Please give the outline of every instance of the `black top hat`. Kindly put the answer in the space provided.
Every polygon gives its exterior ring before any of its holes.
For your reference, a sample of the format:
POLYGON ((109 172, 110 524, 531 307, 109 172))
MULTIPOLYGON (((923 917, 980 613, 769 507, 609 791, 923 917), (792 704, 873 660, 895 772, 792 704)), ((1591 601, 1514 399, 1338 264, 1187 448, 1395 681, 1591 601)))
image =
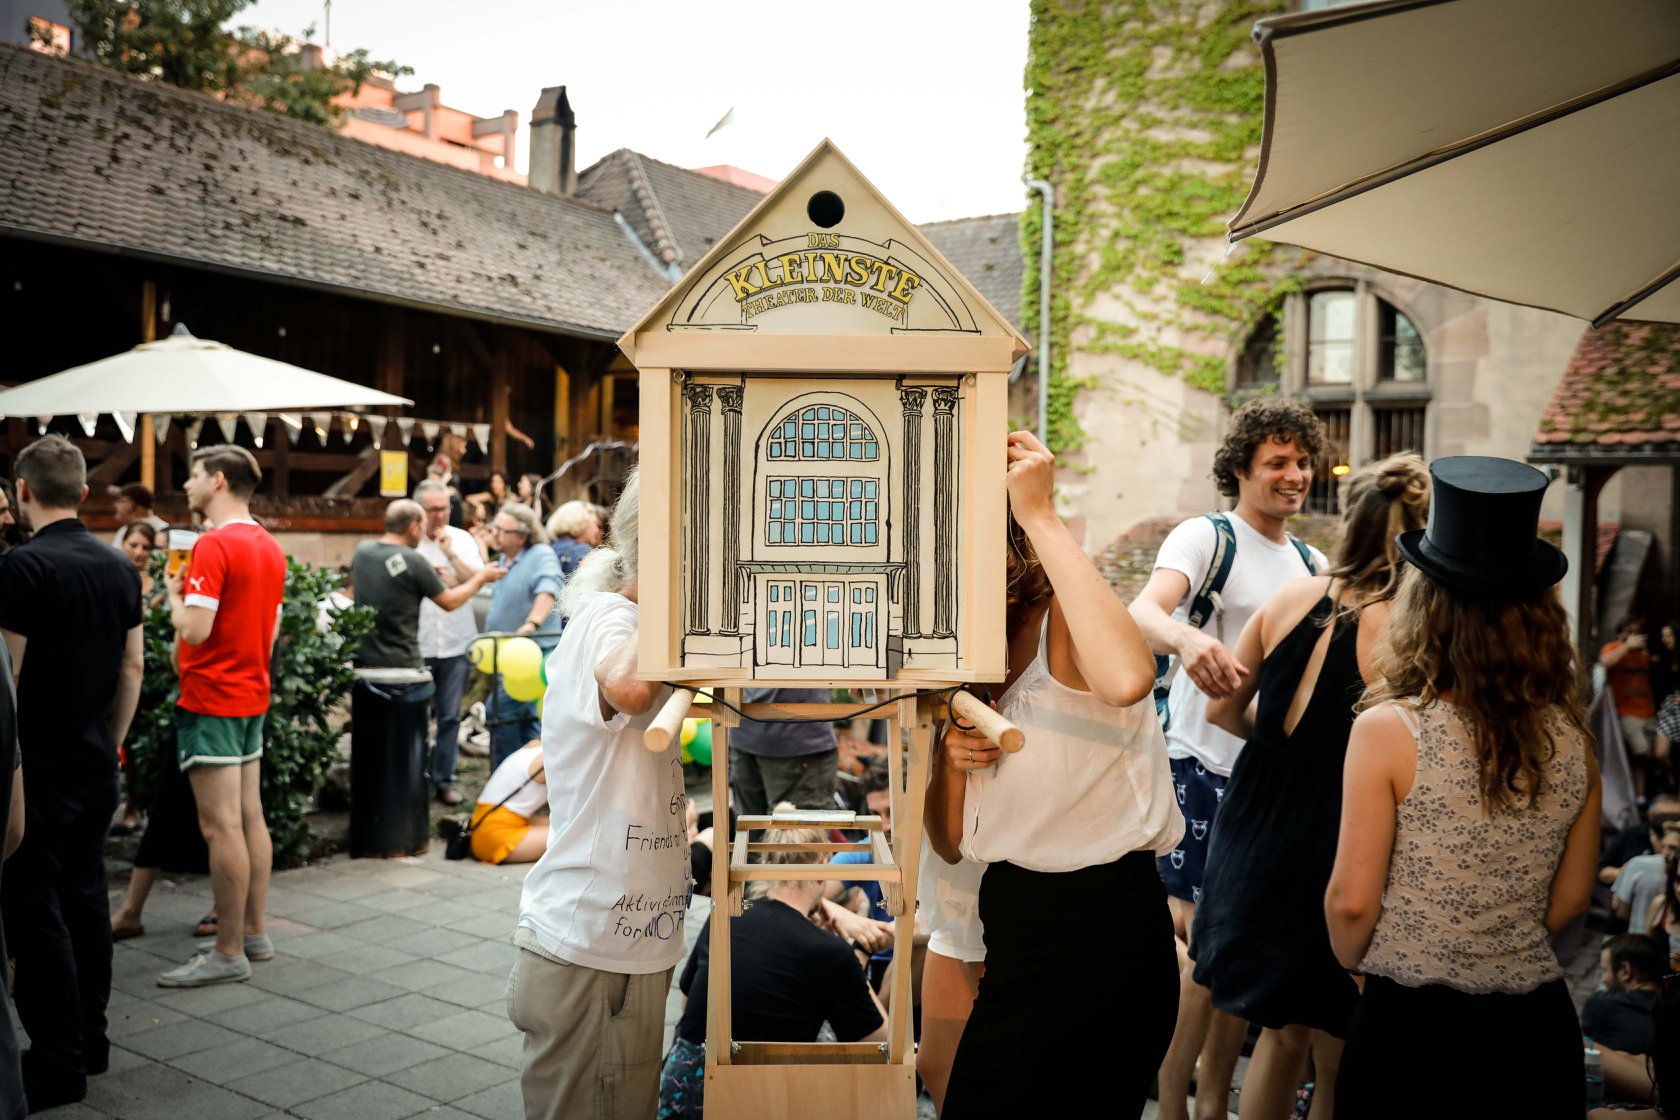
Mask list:
POLYGON ((1427 528, 1400 533, 1395 542, 1403 557, 1432 581, 1455 591, 1500 602, 1513 602, 1533 598, 1562 579, 1568 564, 1561 550, 1537 538, 1539 510, 1549 479, 1540 470, 1514 461, 1488 456, 1456 456, 1439 459, 1431 464, 1432 494, 1427 528))

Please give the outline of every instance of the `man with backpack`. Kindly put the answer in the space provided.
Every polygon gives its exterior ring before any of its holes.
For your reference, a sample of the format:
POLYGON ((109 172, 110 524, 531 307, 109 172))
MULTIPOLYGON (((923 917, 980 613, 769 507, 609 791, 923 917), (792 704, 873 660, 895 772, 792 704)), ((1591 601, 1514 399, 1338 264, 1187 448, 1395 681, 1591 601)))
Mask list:
MULTIPOLYGON (((1163 666, 1157 689, 1178 800, 1187 822, 1181 846, 1159 861, 1179 937, 1187 944, 1200 896, 1208 837, 1223 788, 1244 742, 1205 720, 1207 700, 1227 696, 1259 665, 1239 665, 1231 651, 1248 619, 1281 584, 1325 569, 1325 556, 1286 532, 1287 519, 1302 511, 1324 443, 1323 427, 1304 400, 1272 397, 1253 400, 1238 410, 1214 460, 1213 475, 1221 495, 1237 498, 1233 511, 1192 517, 1175 527, 1161 547, 1150 579, 1130 609, 1163 666)), ((1198 1120, 1226 1115, 1230 1084, 1247 1025, 1212 1008, 1207 989, 1195 984, 1189 964, 1182 968, 1179 1015, 1173 1041, 1160 1072, 1160 1116, 1165 1120, 1186 1118, 1189 1087, 1199 1057, 1198 1120)))

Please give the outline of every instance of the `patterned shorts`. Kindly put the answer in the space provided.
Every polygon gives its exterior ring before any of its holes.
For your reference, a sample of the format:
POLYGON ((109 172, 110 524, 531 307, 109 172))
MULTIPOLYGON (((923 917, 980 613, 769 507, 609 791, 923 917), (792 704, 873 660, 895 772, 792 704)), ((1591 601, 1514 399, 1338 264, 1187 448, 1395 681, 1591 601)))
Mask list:
POLYGON ((1200 904, 1211 825, 1228 779, 1210 771, 1194 758, 1173 758, 1170 763, 1177 800, 1186 822, 1186 830, 1179 847, 1159 859, 1159 866, 1169 896, 1200 904))
POLYGON ((705 1070, 705 1049, 703 1045, 690 1042, 681 1038, 675 1038, 662 1068, 660 1086, 658 1120, 696 1120, 703 1116, 703 1097, 705 1070))

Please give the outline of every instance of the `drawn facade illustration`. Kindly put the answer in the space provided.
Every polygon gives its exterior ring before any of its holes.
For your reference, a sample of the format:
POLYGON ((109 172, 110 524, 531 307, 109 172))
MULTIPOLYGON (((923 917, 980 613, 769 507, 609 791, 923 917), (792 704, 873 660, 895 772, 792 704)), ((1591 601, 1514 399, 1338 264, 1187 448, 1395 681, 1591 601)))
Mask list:
POLYGON ((772 193, 619 343, 640 371, 643 489, 641 672, 667 680, 860 682, 996 680, 1002 677, 1003 526, 1006 504, 1001 470, 977 471, 977 456, 989 445, 1003 458, 1008 371, 1026 344, 916 230, 826 142, 772 193))

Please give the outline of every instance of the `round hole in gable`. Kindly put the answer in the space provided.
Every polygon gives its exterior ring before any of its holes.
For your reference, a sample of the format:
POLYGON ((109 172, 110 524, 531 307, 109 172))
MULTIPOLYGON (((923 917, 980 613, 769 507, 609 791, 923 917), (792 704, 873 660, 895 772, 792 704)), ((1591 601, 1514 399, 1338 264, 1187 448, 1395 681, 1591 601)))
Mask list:
POLYGON ((845 206, 843 200, 836 194, 827 190, 817 192, 810 197, 807 206, 807 215, 816 226, 827 229, 838 225, 845 215, 845 206))

